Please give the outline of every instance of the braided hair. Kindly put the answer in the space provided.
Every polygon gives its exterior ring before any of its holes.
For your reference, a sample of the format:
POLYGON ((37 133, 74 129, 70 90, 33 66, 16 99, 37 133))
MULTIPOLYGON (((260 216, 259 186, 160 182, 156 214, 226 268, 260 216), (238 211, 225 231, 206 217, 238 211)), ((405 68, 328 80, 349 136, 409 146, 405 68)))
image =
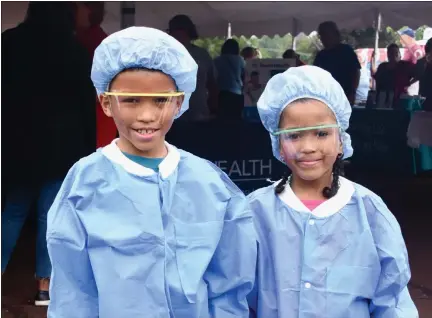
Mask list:
MULTIPOLYGON (((339 154, 337 157, 332 169, 333 179, 330 187, 325 187, 322 191, 323 196, 328 199, 336 195, 338 191, 340 186, 339 179, 340 176, 344 176, 344 164, 342 159, 343 155, 339 154)), ((281 181, 276 185, 275 190, 275 194, 279 194, 283 192, 287 183, 291 186, 291 182, 292 178, 287 172, 283 177, 281 181)))
POLYGON ((288 181, 290 176, 289 176, 288 172, 284 174, 282 180, 276 185, 275 189, 275 193, 278 194, 282 193, 285 189, 286 184, 288 181))
POLYGON ((331 198, 336 195, 339 189, 340 185, 339 181, 339 177, 344 175, 344 164, 342 158, 342 154, 339 154, 337 157, 335 162, 333 166, 333 179, 330 187, 324 187, 323 191, 322 192, 324 197, 328 199, 331 198))

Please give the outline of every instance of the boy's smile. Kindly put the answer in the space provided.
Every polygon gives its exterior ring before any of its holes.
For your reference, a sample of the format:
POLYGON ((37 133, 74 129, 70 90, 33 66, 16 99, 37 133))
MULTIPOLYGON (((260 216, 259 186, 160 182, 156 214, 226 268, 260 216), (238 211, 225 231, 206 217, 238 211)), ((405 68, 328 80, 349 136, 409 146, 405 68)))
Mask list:
POLYGON ((101 103, 106 115, 113 118, 118 129, 120 138, 117 144, 122 151, 131 154, 147 157, 163 157, 166 155, 165 140, 165 135, 170 129, 175 116, 179 110, 183 101, 183 97, 145 96, 140 96, 137 94, 148 93, 176 92, 177 88, 172 78, 161 72, 152 70, 142 69, 131 69, 119 73, 112 81, 108 91, 119 93, 119 96, 101 96, 101 103), (138 96, 129 96, 135 92, 138 96), (122 97, 121 93, 129 93, 122 97))

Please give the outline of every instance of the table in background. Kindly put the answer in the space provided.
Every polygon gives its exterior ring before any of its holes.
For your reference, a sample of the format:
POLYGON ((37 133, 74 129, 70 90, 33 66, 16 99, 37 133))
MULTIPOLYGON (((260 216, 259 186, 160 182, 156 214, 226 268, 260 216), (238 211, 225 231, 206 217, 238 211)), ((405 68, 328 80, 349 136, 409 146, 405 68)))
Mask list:
POLYGON ((413 113, 407 132, 408 145, 414 149, 418 149, 419 165, 421 169, 415 169, 425 171, 432 170, 432 112, 427 112, 419 111, 414 113, 413 113))

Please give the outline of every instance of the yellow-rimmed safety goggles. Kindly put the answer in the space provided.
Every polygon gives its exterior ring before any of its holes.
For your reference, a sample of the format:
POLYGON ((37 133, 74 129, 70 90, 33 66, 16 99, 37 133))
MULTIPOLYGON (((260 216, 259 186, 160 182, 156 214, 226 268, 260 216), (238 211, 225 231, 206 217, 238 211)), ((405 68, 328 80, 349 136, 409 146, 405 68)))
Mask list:
POLYGON ((176 104, 177 99, 182 96, 186 93, 177 91, 175 92, 159 92, 145 93, 123 92, 105 92, 104 95, 112 98, 111 101, 122 110, 141 110, 145 108, 151 108, 153 107, 159 109, 176 104))
POLYGON ((168 118, 174 117, 180 108, 179 98, 184 96, 185 92, 161 92, 143 93, 121 92, 105 92, 104 95, 110 99, 111 107, 115 107, 128 116, 132 116, 144 121, 161 122, 168 118))
POLYGON ((109 96, 113 96, 138 97, 178 97, 183 96, 186 94, 183 92, 170 92, 150 93, 136 93, 118 92, 105 92, 104 95, 109 96))

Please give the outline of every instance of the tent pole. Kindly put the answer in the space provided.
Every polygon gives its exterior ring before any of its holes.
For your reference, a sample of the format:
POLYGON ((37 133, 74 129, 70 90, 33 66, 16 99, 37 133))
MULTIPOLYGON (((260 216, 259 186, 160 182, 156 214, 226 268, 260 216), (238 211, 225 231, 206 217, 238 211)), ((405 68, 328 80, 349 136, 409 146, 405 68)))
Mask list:
POLYGON ((122 1, 121 4, 121 29, 127 28, 135 25, 135 1, 122 1))
MULTIPOLYGON (((374 53, 374 64, 373 66, 375 70, 377 66, 377 59, 379 55, 379 33, 381 29, 381 14, 378 10, 377 15, 377 16, 375 28, 375 34, 374 53)), ((376 88, 376 84, 374 80, 372 87, 375 91, 376 88)))
POLYGON ((374 53, 375 63, 374 67, 376 67, 377 58, 379 55, 379 33, 381 29, 381 14, 382 13, 378 12, 377 17, 377 21, 375 31, 375 36, 374 53))
POLYGON ((292 34, 291 32, 292 38, 292 42, 291 47, 295 52, 296 48, 296 38, 299 32, 298 29, 299 29, 298 20, 295 18, 293 18, 292 23, 292 34))

